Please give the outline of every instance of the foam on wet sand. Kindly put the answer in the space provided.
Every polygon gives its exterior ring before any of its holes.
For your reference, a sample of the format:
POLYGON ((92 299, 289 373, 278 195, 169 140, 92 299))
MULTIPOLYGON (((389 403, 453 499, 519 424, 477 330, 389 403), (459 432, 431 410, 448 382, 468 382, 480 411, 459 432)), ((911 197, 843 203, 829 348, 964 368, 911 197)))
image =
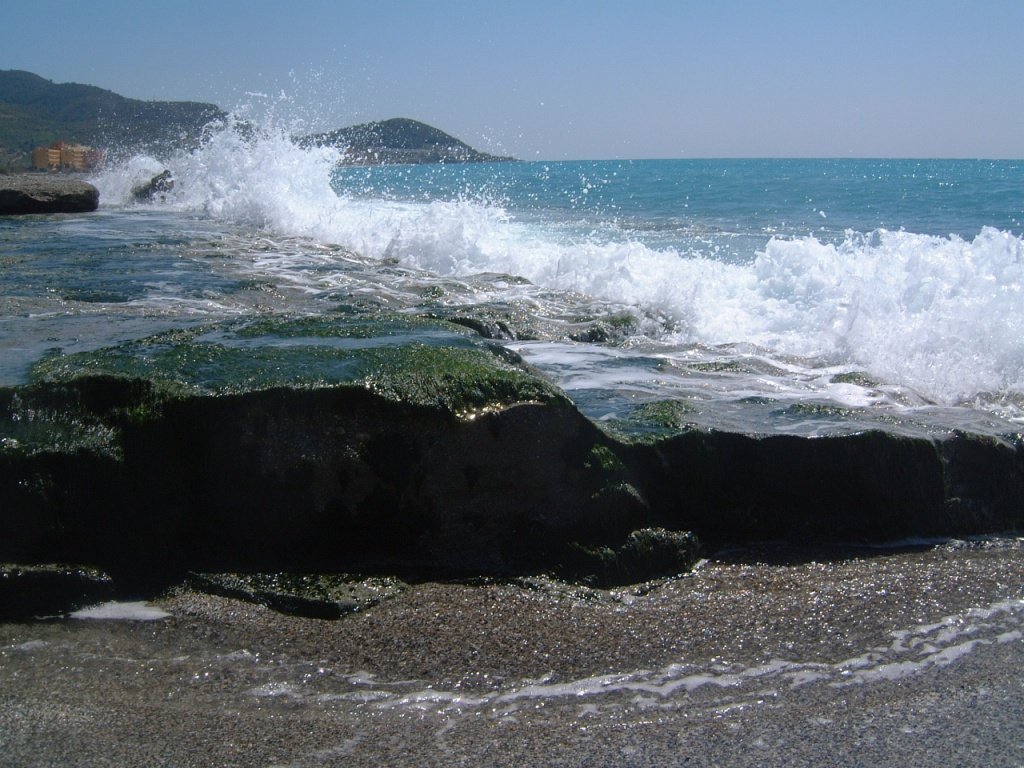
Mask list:
POLYGON ((688 577, 613 591, 590 590, 541 579, 504 582, 419 584, 367 611, 331 621, 285 616, 258 605, 181 590, 153 602, 173 616, 159 622, 50 622, 0 625, 0 728, 15 766, 43 758, 66 765, 90 764, 98 757, 163 765, 332 765, 344 757, 345 765, 667 765, 687 760, 695 765, 816 764, 933 764, 937 756, 961 765, 1009 764, 1024 757, 1019 674, 1024 654, 1024 543, 1015 539, 991 539, 893 551, 797 552, 773 547, 713 555, 688 577))
POLYGON ((83 620, 134 621, 158 621, 170 617, 171 614, 143 601, 110 601, 86 607, 69 614, 69 618, 83 620))

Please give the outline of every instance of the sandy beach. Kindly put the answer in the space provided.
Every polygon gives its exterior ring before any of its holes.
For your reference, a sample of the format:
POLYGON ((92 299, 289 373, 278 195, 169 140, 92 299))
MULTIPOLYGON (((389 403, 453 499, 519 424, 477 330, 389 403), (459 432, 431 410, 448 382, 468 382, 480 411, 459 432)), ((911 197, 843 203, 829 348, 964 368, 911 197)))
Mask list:
POLYGON ((771 546, 717 553, 684 577, 612 591, 598 591, 542 579, 501 582, 416 584, 365 612, 330 621, 285 616, 262 606, 180 589, 166 593, 146 606, 169 615, 151 620, 53 619, 0 625, 0 752, 5 766, 80 765, 240 766, 523 765, 597 766, 706 765, 1022 765, 1024 753, 1024 542, 999 538, 898 550, 800 550, 771 546))

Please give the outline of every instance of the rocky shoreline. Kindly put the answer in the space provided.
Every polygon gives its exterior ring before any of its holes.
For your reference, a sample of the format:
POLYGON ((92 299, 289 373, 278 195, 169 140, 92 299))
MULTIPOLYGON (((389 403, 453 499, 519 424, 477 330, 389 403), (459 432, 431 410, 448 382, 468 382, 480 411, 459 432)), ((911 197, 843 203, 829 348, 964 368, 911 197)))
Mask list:
POLYGON ((99 207, 99 192, 93 185, 79 178, 67 175, 41 174, 0 174, 0 215, 12 215, 93 212, 99 207))
POLYGON ((504 319, 463 313, 419 315, 346 301, 327 313, 286 316, 267 309, 99 347, 41 350, 0 394, 0 746, 5 764, 290 765, 834 765, 996 765, 1024 759, 1020 724, 1024 565, 1019 538, 975 535, 1021 529, 1024 447, 1004 423, 985 434, 902 425, 820 437, 734 432, 697 426, 686 400, 641 401, 597 422, 514 353, 494 343, 511 329, 504 319))
MULTIPOLYGON (((438 342, 381 347, 338 319, 264 320, 238 327, 180 331, 93 352, 50 356, 34 366, 32 383, 0 390, 0 561, 21 565, 68 563, 98 568, 114 580, 117 593, 151 593, 194 573, 373 574, 436 578, 548 574, 592 585, 626 584, 688 571, 704 547, 764 540, 842 544, 1005 532, 1024 527, 1024 450, 1018 438, 952 433, 926 438, 875 431, 819 438, 753 435, 689 428, 672 422, 672 402, 639 410, 630 423, 599 427, 581 414, 564 394, 505 351, 448 322, 399 318, 376 321, 375 335, 411 322, 438 342)), ((301 606, 301 593, 276 602, 301 606)))

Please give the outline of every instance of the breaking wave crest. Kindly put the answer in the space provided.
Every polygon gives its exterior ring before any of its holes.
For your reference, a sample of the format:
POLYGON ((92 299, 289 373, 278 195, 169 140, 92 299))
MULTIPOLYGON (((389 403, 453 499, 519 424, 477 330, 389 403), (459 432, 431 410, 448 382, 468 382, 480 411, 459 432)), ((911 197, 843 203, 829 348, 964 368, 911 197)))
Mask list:
POLYGON ((727 231, 666 248, 661 228, 658 243, 644 241, 644 225, 581 229, 562 212, 519 216, 514 198, 491 204, 470 194, 457 199, 415 201, 338 187, 334 172, 341 155, 335 149, 299 147, 284 131, 260 130, 230 122, 202 147, 161 161, 141 157, 105 172, 97 181, 104 205, 131 206, 131 188, 166 167, 171 170, 176 184, 159 204, 186 213, 199 213, 258 230, 341 246, 370 259, 386 260, 446 278, 493 272, 520 276, 545 289, 580 293, 669 318, 654 340, 684 345, 753 345, 771 355, 860 368, 872 376, 945 404, 1020 397, 1024 388, 1024 241, 1010 232, 984 227, 973 237, 925 235, 902 231, 847 232, 839 236, 765 236, 742 259, 720 257, 719 244, 731 235, 727 231))

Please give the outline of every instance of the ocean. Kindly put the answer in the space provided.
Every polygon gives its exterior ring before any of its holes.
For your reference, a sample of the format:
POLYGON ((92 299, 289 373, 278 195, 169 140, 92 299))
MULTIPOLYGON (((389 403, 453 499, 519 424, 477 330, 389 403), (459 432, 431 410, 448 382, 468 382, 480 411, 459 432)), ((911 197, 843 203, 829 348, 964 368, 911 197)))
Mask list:
POLYGON ((227 126, 198 149, 164 158, 123 158, 92 179, 101 191, 100 211, 92 216, 48 216, 0 220, 4 268, 0 274, 0 386, 24 382, 34 362, 54 350, 72 352, 113 344, 172 328, 265 314, 315 315, 393 311, 415 315, 484 318, 492 336, 550 377, 592 420, 615 419, 647 400, 684 400, 693 426, 812 435, 855 431, 874 425, 916 433, 957 429, 1003 434, 1017 432, 1024 413, 1024 164, 1018 161, 820 159, 582 161, 358 167, 339 166, 336 150, 298 147, 282 131, 242 132, 227 126), (137 203, 130 190, 166 167, 175 177, 174 189, 153 202, 137 203))

